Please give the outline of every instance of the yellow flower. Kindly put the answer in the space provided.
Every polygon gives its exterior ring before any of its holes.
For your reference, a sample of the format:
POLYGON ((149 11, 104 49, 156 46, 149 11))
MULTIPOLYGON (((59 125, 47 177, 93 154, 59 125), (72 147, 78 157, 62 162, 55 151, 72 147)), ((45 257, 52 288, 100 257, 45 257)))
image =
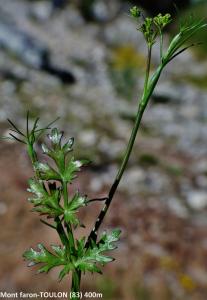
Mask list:
POLYGON ((131 45, 127 45, 127 46, 120 47, 115 49, 113 55, 112 62, 112 66, 113 68, 118 70, 131 69, 143 69, 145 66, 145 60, 144 56, 143 56, 137 52, 135 48, 131 45))
POLYGON ((186 291, 191 292, 196 289, 196 284, 190 276, 186 274, 181 274, 179 277, 179 281, 181 285, 186 291))

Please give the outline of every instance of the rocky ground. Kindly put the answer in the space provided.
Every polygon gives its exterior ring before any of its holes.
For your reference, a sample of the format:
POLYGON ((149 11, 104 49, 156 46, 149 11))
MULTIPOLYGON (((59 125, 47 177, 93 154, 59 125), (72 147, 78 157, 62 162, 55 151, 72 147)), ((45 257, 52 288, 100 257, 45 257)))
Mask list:
MULTIPOLYGON (((83 282, 83 290, 103 292, 103 299, 120 299, 161 300, 180 299, 205 300, 207 292, 207 218, 207 150, 206 146, 207 130, 207 109, 205 83, 201 85, 199 79, 206 78, 207 59, 200 61, 194 53, 186 52, 167 68, 163 75, 145 115, 140 133, 128 167, 103 228, 120 227, 123 232, 119 247, 115 254, 117 260, 109 266, 105 267, 104 276, 86 276, 83 282)), ((88 158, 94 162, 81 174, 74 186, 91 197, 105 196, 115 175, 133 123, 137 104, 137 96, 141 91, 143 83, 143 67, 145 59, 145 46, 128 15, 123 12, 112 21, 104 23, 86 23, 73 4, 63 10, 53 12, 47 1, 0 0, 0 7, 0 102, 0 127, 2 136, 9 132, 6 117, 13 120, 24 128, 26 111, 30 110, 32 117, 39 116, 41 124, 45 124, 59 116, 58 126, 64 129, 67 135, 75 137, 77 157, 88 158), (49 55, 53 70, 41 64, 42 54, 45 50, 49 55), (73 80, 64 80, 70 71, 73 80), (35 46, 29 44, 28 39, 35 41, 35 46), (123 80, 130 77, 131 81, 123 80)), ((1 290, 15 291, 67 290, 68 282, 56 283, 56 272, 51 272, 49 276, 34 276, 34 270, 27 269, 21 257, 24 249, 46 240, 48 244, 58 242, 57 236, 39 222, 38 216, 29 212, 31 208, 26 199, 27 179, 31 176, 32 172, 24 147, 16 143, 0 142, 0 167, 1 171, 0 196, 0 215, 2 227, 0 234, 0 253, 1 257, 0 284, 1 290)), ((89 229, 101 206, 95 205, 91 212, 85 211, 80 212, 89 229)), ((155 47, 154 56, 154 67, 158 60, 159 52, 155 47)))

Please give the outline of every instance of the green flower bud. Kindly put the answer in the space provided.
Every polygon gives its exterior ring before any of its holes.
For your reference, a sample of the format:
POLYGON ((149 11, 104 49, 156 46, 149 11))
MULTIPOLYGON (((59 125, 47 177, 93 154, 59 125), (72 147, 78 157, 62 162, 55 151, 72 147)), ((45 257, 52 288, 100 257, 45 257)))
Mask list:
POLYGON ((155 40, 155 34, 153 26, 153 19, 151 18, 146 18, 140 29, 142 33, 143 33, 146 40, 148 44, 154 44, 155 40))
POLYGON ((141 13, 140 9, 136 6, 134 6, 134 7, 130 9, 131 16, 138 19, 141 15, 141 13))
POLYGON ((166 14, 163 16, 162 14, 158 14, 157 16, 153 18, 153 21, 155 25, 161 29, 162 29, 169 24, 172 20, 171 16, 170 14, 166 14))

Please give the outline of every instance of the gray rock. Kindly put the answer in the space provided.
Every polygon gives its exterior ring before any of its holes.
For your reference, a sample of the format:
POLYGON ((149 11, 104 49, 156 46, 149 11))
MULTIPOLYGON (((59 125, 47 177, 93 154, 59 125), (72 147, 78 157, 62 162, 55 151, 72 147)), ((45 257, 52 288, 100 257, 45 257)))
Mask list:
POLYGON ((146 178, 146 174, 141 168, 133 167, 129 168, 131 169, 126 170, 123 176, 122 180, 120 184, 120 189, 128 192, 133 195, 134 194, 135 194, 140 190, 140 186, 145 182, 146 178))
POLYGON ((173 213, 179 217, 183 218, 187 218, 189 215, 189 213, 187 209, 184 205, 185 204, 181 202, 183 201, 178 199, 179 198, 173 197, 169 197, 167 200, 167 204, 169 208, 173 213))
POLYGON ((42 2, 38 2, 32 3, 30 10, 30 13, 31 17, 32 17, 38 21, 42 22, 46 21, 51 17, 53 9, 52 3, 49 1, 40 1, 42 2))

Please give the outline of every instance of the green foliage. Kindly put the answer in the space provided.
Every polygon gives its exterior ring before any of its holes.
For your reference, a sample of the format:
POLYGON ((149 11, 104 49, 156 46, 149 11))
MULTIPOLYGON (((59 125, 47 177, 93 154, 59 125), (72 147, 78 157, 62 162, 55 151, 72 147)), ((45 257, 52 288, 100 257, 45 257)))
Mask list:
POLYGON ((51 247, 54 253, 49 251, 41 244, 37 245, 40 251, 36 251, 32 248, 26 251, 23 255, 24 258, 29 261, 29 267, 37 264, 41 264, 41 268, 37 271, 42 274, 43 272, 47 273, 53 268, 59 266, 63 266, 63 268, 59 274, 59 279, 62 280, 70 271, 79 270, 84 272, 88 271, 93 273, 94 272, 101 273, 101 271, 97 264, 104 265, 114 260, 112 257, 105 255, 105 252, 112 250, 116 248, 113 243, 118 241, 120 234, 120 230, 114 230, 110 233, 104 233, 101 238, 97 245, 94 241, 88 249, 85 248, 85 238, 80 239, 77 243, 77 248, 76 255, 68 255, 66 248, 58 246, 52 245, 51 247))
POLYGON ((153 18, 148 18, 150 17, 146 18, 145 19, 145 20, 142 25, 141 24, 140 30, 143 34, 148 44, 149 45, 153 45, 155 43, 156 39, 156 31, 154 30, 153 23, 153 18))
POLYGON ((192 45, 182 48, 184 49, 180 48, 193 36, 199 31, 207 26, 203 19, 201 19, 197 20, 192 17, 189 17, 185 22, 181 23, 179 32, 172 40, 168 48, 168 49, 163 58, 163 63, 166 64, 178 55, 190 47, 194 45, 193 43, 192 45))
POLYGON ((68 263, 67 260, 65 248, 62 248, 58 246, 53 245, 51 246, 55 254, 52 253, 45 248, 43 244, 38 244, 38 247, 40 251, 36 251, 32 248, 24 252, 23 256, 26 260, 30 261, 29 266, 33 266, 37 264, 41 263, 42 265, 38 271, 38 273, 43 273, 43 272, 47 273, 53 268, 62 265, 66 265, 66 264, 72 268, 72 264, 68 263))
POLYGON ((170 14, 164 14, 166 15, 159 14, 153 18, 154 24, 159 28, 157 29, 163 30, 166 26, 172 22, 172 19, 170 14))
POLYGON ((121 231, 119 230, 114 230, 110 233, 104 233, 101 238, 98 244, 92 241, 92 246, 90 246, 86 251, 84 248, 84 240, 80 241, 78 245, 78 253, 80 253, 80 258, 77 260, 76 265, 80 270, 85 272, 86 271, 102 273, 98 266, 97 268, 97 263, 104 265, 114 260, 112 257, 103 255, 103 253, 107 251, 113 250, 117 247, 113 243, 118 241, 121 231))
POLYGON ((131 16, 135 18, 136 19, 137 19, 141 16, 141 12, 139 8, 135 6, 130 9, 131 16))
POLYGON ((75 160, 73 156, 68 162, 67 158, 68 154, 72 151, 72 148, 74 143, 74 139, 70 138, 67 142, 62 144, 63 132, 59 132, 57 128, 53 128, 51 132, 48 137, 51 142, 51 149, 44 144, 42 145, 43 153, 53 159, 58 169, 56 170, 47 164, 37 162, 35 165, 36 170, 39 171, 41 179, 48 180, 55 180, 63 182, 70 183, 76 178, 76 173, 81 170, 79 169, 83 166, 89 162, 85 160, 75 160))
MULTIPOLYGON (((140 104, 141 109, 145 109, 152 94, 156 86, 162 72, 165 67, 169 63, 179 55, 185 51, 190 47, 194 46, 194 44, 186 45, 186 44, 195 34, 203 29, 207 26, 203 19, 194 19, 192 16, 181 22, 180 26, 179 31, 172 39, 166 51, 164 51, 163 40, 163 28, 171 22, 171 18, 170 14, 163 15, 159 14, 153 18, 142 18, 144 19, 138 29, 138 30, 142 32, 146 41, 148 49, 148 56, 146 72, 143 95, 140 104), (160 62, 157 68, 150 78, 151 61, 152 51, 153 46, 157 41, 158 36, 160 40, 160 62)), ((137 18, 137 19, 139 23, 139 18, 137 18)))
POLYGON ((73 197, 67 206, 64 211, 64 219, 67 223, 75 225, 75 226, 80 225, 80 222, 77 217, 76 214, 79 208, 83 207, 87 205, 87 202, 86 197, 84 197, 80 196, 78 192, 73 196, 73 197))
POLYGON ((29 182, 30 189, 29 187, 28 191, 34 194, 34 197, 28 199, 33 205, 34 203, 34 207, 33 211, 39 212, 41 214, 46 214, 50 217, 55 217, 59 216, 63 214, 63 209, 60 204, 61 194, 61 190, 59 189, 53 189, 51 188, 49 192, 48 192, 43 183, 41 180, 34 179, 30 179, 29 182))
POLYGON ((68 190, 68 184, 71 184, 81 169, 89 161, 81 160, 77 160, 73 157, 69 156, 73 149, 74 140, 71 138, 66 142, 63 141, 63 133, 54 127, 48 137, 51 145, 42 144, 43 153, 53 162, 40 162, 35 147, 43 133, 50 128, 53 122, 42 128, 38 127, 38 117, 34 122, 30 130, 29 121, 29 112, 27 115, 26 132, 22 132, 12 121, 8 120, 12 127, 8 139, 13 139, 25 144, 35 172, 34 177, 29 180, 29 192, 34 195, 28 200, 34 205, 33 210, 47 217, 52 223, 48 223, 44 220, 42 222, 56 230, 63 245, 59 246, 52 245, 52 252, 46 249, 42 243, 38 245, 39 251, 36 251, 32 248, 23 254, 24 258, 30 262, 29 266, 41 264, 39 272, 47 272, 53 268, 59 266, 63 267, 59 275, 60 280, 70 272, 72 272, 72 291, 76 292, 80 291, 80 285, 81 273, 87 271, 101 273, 100 267, 112 261, 112 257, 104 253, 116 249, 115 243, 119 240, 120 230, 114 230, 110 233, 103 233, 98 243, 97 240, 97 232, 109 207, 127 165, 145 109, 154 90, 165 66, 177 56, 190 47, 184 45, 190 38, 207 25, 203 20, 195 20, 191 18, 187 21, 181 24, 179 32, 171 41, 166 52, 163 48, 163 28, 171 22, 171 17, 169 14, 163 15, 159 14, 153 18, 145 18, 138 8, 134 7, 130 11, 134 19, 139 22, 141 16, 142 22, 139 28, 145 38, 148 50, 148 54, 144 87, 142 96, 138 105, 138 109, 133 130, 124 156, 116 177, 107 197, 100 199, 87 200, 85 196, 83 197, 77 192, 73 195, 69 195, 68 190), (91 202, 102 200, 106 201, 104 206, 98 217, 94 228, 87 239, 83 237, 75 241, 74 233, 74 229, 81 224, 77 215, 78 210, 91 202), (151 76, 151 58, 153 45, 157 42, 157 37, 160 37, 160 63, 155 71, 151 76))
POLYGON ((77 160, 69 155, 73 150, 74 139, 71 138, 64 142, 63 133, 56 128, 52 128, 50 134, 47 135, 50 145, 42 144, 43 153, 48 157, 48 162, 40 162, 35 151, 35 145, 38 141, 39 137, 47 130, 52 123, 45 127, 38 129, 38 119, 35 120, 31 130, 29 130, 29 114, 27 114, 27 127, 25 135, 12 121, 8 121, 13 127, 12 131, 15 131, 16 135, 10 134, 9 139, 14 139, 27 145, 28 153, 33 165, 35 173, 33 178, 29 179, 29 185, 28 192, 32 193, 28 200, 33 206, 33 211, 40 213, 40 215, 46 216, 53 223, 48 223, 44 220, 42 222, 56 230, 60 237, 63 246, 51 245, 52 251, 49 251, 44 245, 40 243, 37 251, 32 248, 24 252, 23 257, 29 261, 29 266, 41 264, 38 273, 47 273, 54 267, 63 266, 58 276, 61 281, 68 273, 72 272, 75 276, 73 281, 78 287, 80 283, 79 272, 96 272, 101 273, 100 266, 113 261, 112 257, 105 255, 105 252, 116 248, 114 244, 119 240, 120 230, 114 230, 110 233, 103 233, 99 242, 91 241, 90 246, 86 246, 86 236, 75 241, 74 233, 73 231, 77 226, 81 226, 81 223, 77 216, 78 210, 85 206, 93 201, 88 200, 86 196, 82 196, 79 192, 69 195, 67 186, 73 182, 81 168, 89 162, 85 160, 77 160), (53 160, 53 166, 49 161, 53 160), (20 134, 22 140, 18 139, 20 134))
MULTIPOLYGON (((207 25, 204 21, 204 19, 195 19, 191 16, 181 21, 179 31, 172 40, 165 55, 160 58, 165 65, 179 54, 186 50, 188 47, 184 48, 180 50, 181 47, 193 36, 202 29, 206 27, 207 25)), ((151 47, 157 41, 157 37, 160 36, 161 40, 161 48, 163 47, 163 30, 168 24, 172 22, 171 14, 161 15, 163 14, 159 14, 153 18, 146 18, 145 17, 138 30, 142 32, 149 47, 151 47)), ((143 15, 136 6, 131 9, 131 14, 139 23, 140 15, 143 15)), ((161 49, 161 54, 162 54, 163 49, 161 49)))
MULTIPOLYGON (((197 19, 202 19, 206 20, 207 8, 207 2, 205 1, 204 1, 199 4, 195 5, 194 5, 183 12, 181 14, 180 19, 184 19, 188 18, 189 15, 193 15, 197 17, 197 19)), ((207 48, 207 30, 200 30, 202 31, 197 31, 196 35, 194 36, 193 41, 195 43, 200 43, 200 46, 196 48, 195 49, 197 54, 199 58, 205 59, 206 58, 207 48)))

